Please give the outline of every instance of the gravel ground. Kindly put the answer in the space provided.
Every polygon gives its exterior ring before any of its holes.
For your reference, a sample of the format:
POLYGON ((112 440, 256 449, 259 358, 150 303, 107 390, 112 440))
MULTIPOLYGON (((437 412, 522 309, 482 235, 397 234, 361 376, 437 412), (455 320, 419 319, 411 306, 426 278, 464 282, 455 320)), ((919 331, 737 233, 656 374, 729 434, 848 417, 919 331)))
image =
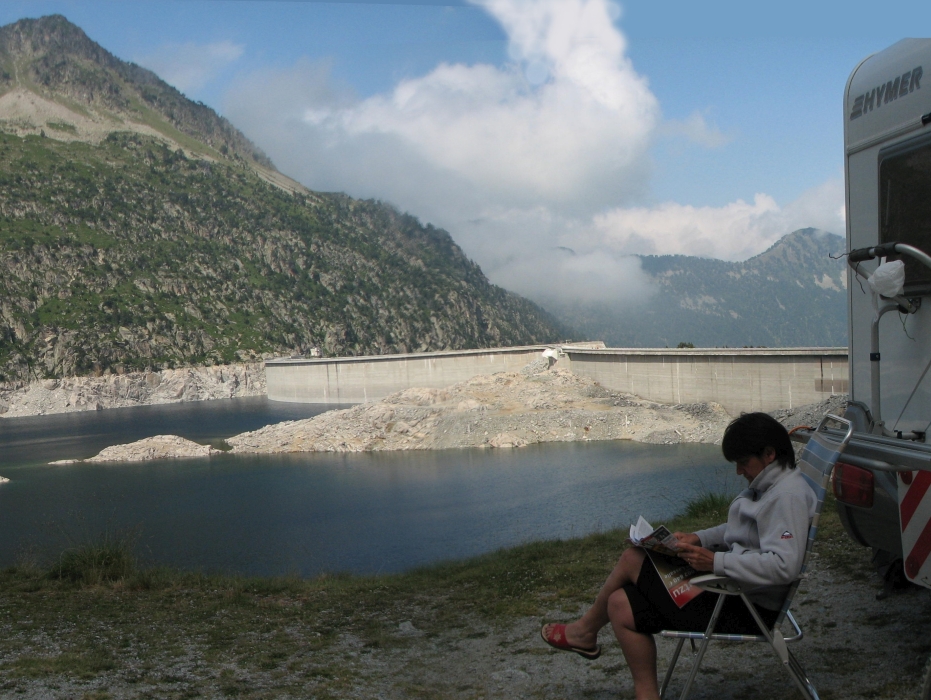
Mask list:
POLYGON ((819 403, 809 404, 788 409, 775 410, 769 413, 789 429, 798 426, 808 426, 815 427, 826 413, 843 416, 849 396, 845 394, 838 394, 830 397, 819 403))
MULTIPOLYGON (((632 685, 621 651, 607 630, 602 632, 603 657, 591 663, 575 655, 551 650, 539 639, 540 618, 528 618, 506 628, 496 629, 479 624, 466 635, 459 629, 427 641, 414 640, 408 649, 394 651, 391 658, 366 660, 362 651, 357 656, 361 676, 379 669, 393 669, 379 683, 360 685, 357 697, 411 698, 403 688, 424 688, 424 697, 477 698, 535 698, 580 697, 595 699, 633 698, 632 685)), ((931 598, 925 589, 912 589, 884 601, 875 600, 879 579, 822 570, 814 572, 795 602, 796 616, 807 636, 791 647, 823 698, 916 698, 922 669, 931 648, 927 634, 931 616, 931 598)), ((716 642, 705 657, 697 686, 690 698, 716 700, 800 697, 789 676, 765 645, 729 645, 716 642)), ((687 645, 671 688, 674 696, 687 674, 690 663, 687 645)), ((676 642, 659 639, 660 673, 664 673, 676 642)), ((568 619, 555 610, 553 619, 568 619)))
MULTIPOLYGON (((343 698, 487 700, 502 698, 586 698, 597 700, 634 698, 630 678, 619 648, 608 630, 602 631, 603 656, 594 662, 548 648, 539 638, 539 626, 546 620, 567 620, 581 612, 561 609, 500 624, 465 614, 454 628, 436 622, 436 610, 443 605, 443 591, 412 606, 394 606, 390 600, 371 616, 370 625, 384 630, 378 645, 347 631, 340 634, 333 644, 314 652, 311 640, 320 635, 311 622, 294 621, 284 629, 258 622, 253 632, 241 641, 255 645, 260 656, 262 635, 286 635, 307 642, 306 650, 267 669, 235 654, 210 655, 198 635, 192 636, 183 623, 171 637, 139 646, 129 633, 127 649, 115 648, 114 662, 83 672, 64 674, 38 664, 11 674, 11 657, 0 654, 0 696, 5 698, 66 699, 223 697, 266 698, 343 698)), ((880 581, 869 572, 868 554, 842 537, 825 544, 793 607, 806 637, 791 647, 824 699, 916 698, 931 643, 926 633, 931 619, 931 597, 925 589, 912 588, 879 602, 880 581)), ((711 700, 789 699, 799 697, 790 679, 767 646, 714 643, 705 658, 693 698, 711 700)), ((40 657, 63 652, 56 640, 74 631, 53 623, 44 629, 28 628, 28 620, 14 622, 16 612, 0 604, 0 630, 6 639, 27 634, 29 652, 40 657)), ((81 627, 96 637, 106 639, 115 621, 105 612, 89 607, 81 627)), ((659 639, 660 673, 664 672, 675 642, 659 639)), ((679 690, 690 665, 687 646, 671 691, 679 690)), ((299 605, 298 601, 279 600, 277 604, 299 605)), ((224 614, 222 605, 214 613, 219 621, 224 614)))

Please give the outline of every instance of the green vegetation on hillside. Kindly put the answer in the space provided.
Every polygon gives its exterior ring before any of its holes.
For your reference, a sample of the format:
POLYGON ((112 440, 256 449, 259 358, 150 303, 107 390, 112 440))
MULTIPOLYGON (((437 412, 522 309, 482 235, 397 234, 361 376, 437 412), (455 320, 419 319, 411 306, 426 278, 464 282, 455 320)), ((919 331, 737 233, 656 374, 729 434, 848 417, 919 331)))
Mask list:
POLYGON ((23 90, 34 113, 3 112, 0 125, 0 382, 253 359, 265 353, 305 352, 316 346, 332 356, 483 347, 553 341, 561 335, 540 308, 491 284, 445 233, 375 201, 359 202, 343 195, 311 193, 278 173, 266 156, 229 122, 204 104, 193 102, 150 71, 116 58, 64 17, 56 15, 0 26, 0 94, 23 90))
POLYGON ((446 233, 375 201, 357 201, 343 195, 291 194, 265 183, 250 169, 232 164, 189 158, 151 137, 116 132, 99 145, 0 134, 0 346, 0 372, 5 378, 48 377, 125 369, 162 368, 180 364, 223 363, 271 352, 303 351, 318 345, 328 354, 368 354, 532 343, 555 339, 557 332, 538 307, 491 284, 446 233))

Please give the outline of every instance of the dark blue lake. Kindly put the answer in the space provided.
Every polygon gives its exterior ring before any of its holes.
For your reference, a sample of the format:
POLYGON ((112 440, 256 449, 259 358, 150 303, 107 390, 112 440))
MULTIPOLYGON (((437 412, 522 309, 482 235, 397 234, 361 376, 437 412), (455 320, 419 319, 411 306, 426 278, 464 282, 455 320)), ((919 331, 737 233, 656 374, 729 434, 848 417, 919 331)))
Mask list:
POLYGON ((102 533, 131 534, 143 561, 200 570, 261 574, 351 572, 394 572, 440 560, 457 559, 533 540, 572 537, 631 524, 641 513, 655 524, 680 511, 685 501, 698 490, 735 488, 733 472, 714 445, 658 446, 629 442, 553 443, 512 450, 458 450, 331 455, 233 456, 127 464, 47 466, 50 460, 91 456, 106 446, 158 434, 177 434, 206 444, 270 423, 315 415, 328 407, 271 402, 255 398, 0 420, 0 474, 12 480, 0 486, 0 565, 8 565, 24 554, 50 558, 66 547, 94 539, 102 533))

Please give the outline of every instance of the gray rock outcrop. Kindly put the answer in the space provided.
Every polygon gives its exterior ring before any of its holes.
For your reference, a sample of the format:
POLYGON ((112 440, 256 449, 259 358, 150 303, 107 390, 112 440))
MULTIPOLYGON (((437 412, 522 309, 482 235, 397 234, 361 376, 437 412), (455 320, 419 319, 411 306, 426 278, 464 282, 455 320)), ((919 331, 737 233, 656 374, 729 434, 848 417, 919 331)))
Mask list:
POLYGON ((105 462, 134 462, 172 458, 209 457, 215 451, 212 447, 199 444, 177 436, 169 435, 161 435, 140 440, 133 443, 108 447, 95 456, 83 461, 92 463, 105 462))
POLYGON ((265 369, 263 363, 242 363, 229 365, 168 369, 157 372, 137 372, 90 377, 76 377, 34 381, 20 388, 0 390, 0 417, 13 417, 158 404, 266 395, 265 369))
POLYGON ((534 372, 513 372, 479 376, 444 389, 413 388, 393 394, 379 402, 328 412, 310 419, 280 423, 228 439, 236 453, 266 453, 316 451, 341 452, 478 447, 508 448, 549 441, 604 440, 626 439, 659 444, 686 442, 718 443, 730 417, 719 404, 664 405, 627 394, 610 392, 592 380, 562 369, 538 370, 534 372))

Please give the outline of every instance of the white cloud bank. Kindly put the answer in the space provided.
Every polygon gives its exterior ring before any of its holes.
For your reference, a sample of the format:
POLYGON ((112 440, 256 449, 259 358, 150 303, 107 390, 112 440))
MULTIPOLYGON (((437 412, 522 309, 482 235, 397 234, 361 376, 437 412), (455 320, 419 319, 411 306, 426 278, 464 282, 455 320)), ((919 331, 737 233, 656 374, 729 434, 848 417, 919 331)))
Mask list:
POLYGON ((203 87, 223 69, 240 58, 245 48, 228 40, 206 44, 185 43, 181 44, 170 44, 163 46, 153 53, 135 58, 136 63, 153 71, 168 83, 184 93, 194 91, 203 87))
POLYGON ((619 208, 594 216, 594 240, 618 253, 644 253, 653 254, 676 253, 731 260, 743 260, 761 252, 787 233, 808 226, 839 233, 844 231, 843 206, 844 191, 842 179, 832 179, 809 191, 785 208, 780 208, 773 198, 764 194, 757 194, 752 203, 737 200, 722 207, 695 207, 669 202, 653 208, 619 208))
POLYGON ((783 209, 763 193, 751 203, 738 201, 721 208, 698 208, 669 203, 654 207, 635 206, 647 197, 651 168, 649 152, 655 137, 672 135, 712 148, 728 141, 698 113, 683 122, 663 122, 657 100, 625 54, 626 40, 613 22, 620 10, 607 0, 475 0, 508 32, 510 63, 504 66, 441 64, 426 75, 401 80, 390 92, 359 100, 331 80, 327 66, 302 61, 290 69, 254 75, 229 93, 224 111, 289 174, 314 189, 382 199, 446 229, 497 284, 534 297, 562 295, 629 300, 644 292, 646 279, 632 253, 681 253, 740 259, 759 252, 793 228, 812 225, 838 231, 836 212, 843 204, 843 191, 834 180, 783 209))

